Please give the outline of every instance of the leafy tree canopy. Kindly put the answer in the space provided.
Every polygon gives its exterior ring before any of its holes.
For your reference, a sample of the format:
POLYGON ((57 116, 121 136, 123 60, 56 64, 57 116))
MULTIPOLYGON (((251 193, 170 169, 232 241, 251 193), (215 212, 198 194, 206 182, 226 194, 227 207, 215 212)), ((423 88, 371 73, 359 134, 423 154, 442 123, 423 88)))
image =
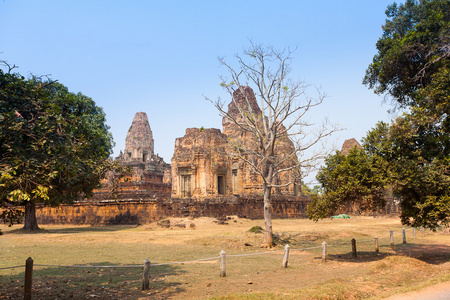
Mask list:
POLYGON ((423 226, 432 228, 437 226, 439 222, 448 223, 450 216, 450 192, 448 188, 450 184, 450 159, 443 154, 442 144, 436 138, 440 133, 433 132, 433 129, 427 130, 423 129, 417 119, 408 114, 396 119, 391 125, 381 122, 365 137, 364 146, 367 153, 380 157, 384 162, 389 171, 388 181, 394 193, 401 198, 401 219, 403 224, 411 225, 416 227, 423 226))
MULTIPOLYGON (((450 173, 450 161, 448 157, 442 154, 442 144, 435 141, 440 132, 433 132, 433 129, 425 130, 419 120, 409 114, 405 114, 390 124, 379 122, 367 135, 363 141, 363 149, 353 148, 346 157, 339 152, 327 158, 317 177, 323 188, 323 194, 314 198, 308 209, 308 217, 316 221, 347 209, 352 205, 356 205, 363 210, 375 210, 384 206, 386 195, 391 193, 401 199, 401 223, 417 227, 421 226, 434 228, 440 223, 448 223, 450 219, 450 173)), ((427 124, 426 119, 422 122, 427 124)))
MULTIPOLYGON (((385 94, 392 97, 401 106, 422 106, 425 94, 423 90, 429 86, 432 90, 447 83, 448 89, 448 75, 450 64, 450 0, 423 0, 419 2, 414 0, 407 0, 404 5, 391 4, 386 11, 387 19, 383 29, 383 34, 376 44, 378 52, 374 57, 366 72, 363 83, 380 95, 385 94)), ((440 97, 432 97, 436 100, 440 97)))
POLYGON ((344 155, 338 151, 334 155, 330 155, 325 162, 325 166, 321 168, 317 176, 318 181, 321 183, 323 191, 322 195, 315 195, 312 202, 308 208, 308 214, 309 218, 315 221, 349 209, 351 207, 356 207, 362 210, 373 210, 385 206, 385 199, 384 195, 387 182, 387 170, 385 162, 378 156, 374 155, 370 155, 363 149, 359 149, 355 147, 351 149, 347 155, 344 155))
POLYGON ((447 222, 450 215, 450 205, 448 188, 450 181, 450 95, 450 0, 424 0, 418 1, 408 0, 402 5, 392 4, 386 12, 388 18, 383 29, 383 35, 377 42, 378 53, 366 72, 364 83, 374 89, 375 93, 391 96, 401 106, 409 111, 389 125, 381 123, 366 136, 366 150, 381 156, 389 165, 392 177, 390 181, 395 191, 402 198, 402 223, 418 226, 423 225, 433 227, 440 221, 447 222))
POLYGON ((352 151, 346 158, 338 153, 327 160, 318 177, 324 189, 323 197, 319 197, 314 201, 309 210, 310 217, 316 220, 331 214, 338 209, 353 202, 367 208, 374 208, 383 204, 382 189, 392 190, 401 200, 401 220, 404 225, 435 227, 439 222, 448 223, 450 216, 450 119, 449 113, 450 109, 450 0, 407 0, 403 5, 391 4, 386 11, 387 19, 383 29, 383 33, 376 45, 378 52, 374 57, 366 72, 363 82, 376 93, 390 97, 400 107, 408 111, 389 124, 381 122, 367 134, 363 144, 364 149, 352 151))
MULTIPOLYGON (((69 203, 81 196, 88 196, 98 184, 107 168, 107 161, 113 146, 112 137, 105 122, 105 114, 101 108, 97 107, 92 99, 80 93, 76 94, 70 92, 64 85, 48 79, 33 77, 27 79, 17 73, 13 73, 11 67, 9 71, 0 70, 0 177, 0 205, 9 209, 13 206, 38 203, 49 205, 56 205, 62 203, 69 203)), ((3 216, 12 219, 11 210, 5 210, 3 216)), ((37 223, 31 227, 26 229, 37 229, 37 223)))

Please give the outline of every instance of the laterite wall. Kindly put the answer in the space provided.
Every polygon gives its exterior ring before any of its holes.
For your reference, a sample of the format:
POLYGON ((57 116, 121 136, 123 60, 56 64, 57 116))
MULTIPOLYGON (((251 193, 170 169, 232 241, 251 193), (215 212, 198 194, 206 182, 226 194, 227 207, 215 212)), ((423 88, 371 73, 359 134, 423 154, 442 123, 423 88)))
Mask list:
MULTIPOLYGON (((159 201, 147 201, 143 202, 135 201, 111 202, 90 202, 78 203, 71 205, 61 205, 57 207, 37 207, 37 212, 38 224, 75 224, 79 225, 84 224, 96 225, 119 224, 143 224, 158 220, 167 217, 221 217, 225 215, 236 215, 243 218, 258 219, 263 219, 263 203, 262 199, 245 199, 247 200, 215 202, 194 202, 179 200, 159 201)), ((293 200, 276 200, 272 201, 272 218, 302 218, 306 217, 306 209, 311 199, 305 197, 293 200)))

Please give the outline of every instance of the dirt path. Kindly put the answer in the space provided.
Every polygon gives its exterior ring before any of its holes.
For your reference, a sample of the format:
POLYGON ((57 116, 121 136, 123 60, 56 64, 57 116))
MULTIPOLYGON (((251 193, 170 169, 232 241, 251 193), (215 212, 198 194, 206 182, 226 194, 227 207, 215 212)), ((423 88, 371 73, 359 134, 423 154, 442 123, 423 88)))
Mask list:
POLYGON ((420 291, 410 292, 405 294, 393 296, 386 299, 390 300, 411 300, 415 299, 432 300, 446 300, 450 299, 450 282, 446 282, 432 286, 431 286, 420 291))

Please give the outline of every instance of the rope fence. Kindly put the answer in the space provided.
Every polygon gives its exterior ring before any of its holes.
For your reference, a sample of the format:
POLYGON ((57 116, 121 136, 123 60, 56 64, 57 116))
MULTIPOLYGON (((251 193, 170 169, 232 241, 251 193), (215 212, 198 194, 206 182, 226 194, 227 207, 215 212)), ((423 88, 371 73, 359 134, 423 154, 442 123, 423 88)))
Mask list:
MULTIPOLYGON (((348 243, 332 244, 328 245, 325 240, 320 246, 316 246, 290 249, 290 245, 286 244, 284 250, 278 250, 244 254, 234 254, 228 255, 222 250, 218 256, 178 262, 163 263, 151 264, 147 258, 144 262, 144 267, 142 282, 143 282, 142 287, 143 290, 149 289, 150 267, 166 266, 171 265, 192 263, 219 259, 220 265, 220 271, 219 275, 222 277, 226 277, 226 258, 245 257, 271 254, 284 253, 283 258, 282 267, 287 269, 289 254, 290 251, 302 251, 318 249, 322 249, 322 261, 327 262, 328 248, 336 248, 348 245, 348 243)), ((0 270, 16 269, 25 267, 24 299, 31 299, 31 288, 33 265, 33 260, 30 256, 26 261, 26 265, 22 265, 7 267, 1 267, 0 270)), ((77 268, 142 268, 143 265, 65 265, 43 264, 34 264, 34 266, 39 267, 77 268)), ((380 237, 374 237, 364 241, 359 241, 357 245, 366 244, 374 244, 374 252, 379 253, 379 239, 389 239, 391 248, 394 246, 394 231, 390 230, 389 235, 384 235, 380 237)), ((406 231, 412 231, 413 239, 416 239, 416 228, 412 228, 408 229, 402 228, 401 232, 402 236, 402 242, 406 244, 406 231)), ((354 237, 351 241, 352 247, 352 257, 357 258, 356 243, 354 237)), ((424 228, 421 226, 422 238, 425 235, 424 228)), ((441 230, 444 230, 443 225, 441 230)))

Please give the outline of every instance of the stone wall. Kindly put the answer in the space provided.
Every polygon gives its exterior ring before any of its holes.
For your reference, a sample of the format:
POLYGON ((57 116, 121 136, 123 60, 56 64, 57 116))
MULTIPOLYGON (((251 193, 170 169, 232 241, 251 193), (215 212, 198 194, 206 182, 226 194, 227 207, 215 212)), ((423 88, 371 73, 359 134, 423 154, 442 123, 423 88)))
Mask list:
POLYGON ((221 133, 219 129, 208 128, 210 129, 188 128, 184 137, 176 139, 174 155, 172 159, 172 198, 191 198, 197 201, 203 201, 209 197, 213 197, 228 196, 232 194, 231 185, 230 158, 226 155, 228 144, 225 135, 221 133), (223 190, 219 192, 217 176, 223 176, 223 190))
MULTIPOLYGON (((132 201, 92 202, 77 203, 72 205, 61 205, 57 207, 37 207, 37 214, 38 224, 68 224, 81 225, 85 224, 94 225, 127 224, 143 224, 159 220, 166 217, 220 217, 232 215, 236 215, 242 218, 259 219, 263 219, 263 199, 241 199, 238 201, 225 201, 215 202, 212 198, 210 201, 200 202, 181 200, 132 201)), ((272 204, 272 218, 302 218, 306 217, 307 206, 311 199, 307 197, 298 198, 291 200, 274 200, 272 204)))

